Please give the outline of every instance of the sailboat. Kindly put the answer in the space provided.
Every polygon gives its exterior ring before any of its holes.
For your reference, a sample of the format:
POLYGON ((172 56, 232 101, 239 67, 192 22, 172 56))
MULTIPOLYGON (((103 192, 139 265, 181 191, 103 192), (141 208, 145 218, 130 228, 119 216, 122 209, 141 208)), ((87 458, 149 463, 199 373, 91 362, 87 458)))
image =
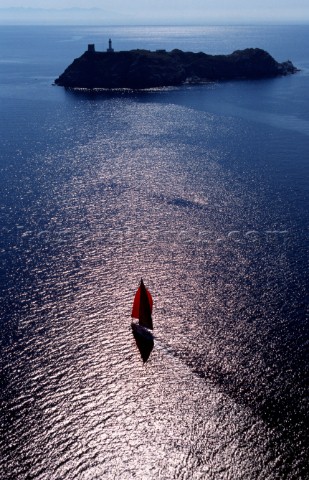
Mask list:
POLYGON ((152 332, 153 328, 152 315, 151 317, 152 311, 153 301, 150 292, 146 288, 144 284, 143 279, 141 279, 140 285, 136 293, 134 298, 131 317, 139 320, 136 322, 132 321, 131 326, 134 336, 139 337, 140 340, 144 340, 153 341, 153 336, 152 332))

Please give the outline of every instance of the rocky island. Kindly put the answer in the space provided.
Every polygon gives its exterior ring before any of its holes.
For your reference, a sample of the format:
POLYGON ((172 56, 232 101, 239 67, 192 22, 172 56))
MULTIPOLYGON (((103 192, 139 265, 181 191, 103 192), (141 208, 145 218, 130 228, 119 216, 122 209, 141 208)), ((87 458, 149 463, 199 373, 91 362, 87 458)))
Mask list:
POLYGON ((186 52, 176 49, 169 52, 164 50, 151 51, 147 50, 135 50, 115 52, 109 39, 109 47, 106 52, 96 51, 93 44, 88 45, 88 50, 78 58, 55 80, 55 84, 63 87, 93 89, 97 88, 112 89, 126 88, 131 89, 143 89, 167 86, 177 86, 186 83, 200 83, 210 81, 218 81, 240 79, 255 79, 268 78, 296 73, 297 69, 290 60, 279 64, 268 52, 258 48, 250 48, 235 51, 228 55, 210 55, 202 52, 198 53, 186 52))

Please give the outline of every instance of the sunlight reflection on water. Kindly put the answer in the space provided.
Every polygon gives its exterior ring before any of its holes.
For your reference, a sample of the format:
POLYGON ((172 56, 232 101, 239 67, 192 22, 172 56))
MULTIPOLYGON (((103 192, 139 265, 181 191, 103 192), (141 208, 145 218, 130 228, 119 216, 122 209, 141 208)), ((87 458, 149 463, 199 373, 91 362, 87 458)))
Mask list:
MULTIPOLYGON (((286 293, 282 277, 289 275, 291 266, 282 245, 253 241, 248 237, 228 237, 230 231, 250 231, 252 219, 256 228, 269 228, 271 214, 266 210, 262 190, 250 188, 257 178, 243 178, 222 166, 222 161, 231 151, 217 139, 230 130, 219 117, 178 106, 110 99, 103 101, 78 101, 71 119, 72 128, 63 130, 63 143, 67 144, 71 136, 71 148, 57 147, 35 158, 32 172, 39 186, 36 200, 31 197, 32 177, 25 180, 19 195, 29 195, 30 208, 20 211, 22 235, 10 232, 21 243, 10 248, 20 250, 20 263, 15 274, 21 281, 17 290, 12 283, 8 295, 15 304, 16 317, 15 342, 8 341, 6 356, 13 358, 8 368, 12 375, 6 401, 11 428, 4 457, 6 467, 18 478, 119 478, 210 479, 273 478, 287 467, 278 459, 289 454, 281 441, 290 425, 283 425, 281 433, 275 432, 282 418, 273 412, 283 399, 269 406, 269 400, 288 379, 276 377, 278 365, 286 356, 277 350, 283 335, 272 333, 272 325, 277 322, 286 328, 275 303, 286 293), (155 347, 147 364, 143 365, 130 331, 131 302, 141 275, 145 280, 154 297, 155 347)), ((279 215, 284 219, 284 206, 279 215)))

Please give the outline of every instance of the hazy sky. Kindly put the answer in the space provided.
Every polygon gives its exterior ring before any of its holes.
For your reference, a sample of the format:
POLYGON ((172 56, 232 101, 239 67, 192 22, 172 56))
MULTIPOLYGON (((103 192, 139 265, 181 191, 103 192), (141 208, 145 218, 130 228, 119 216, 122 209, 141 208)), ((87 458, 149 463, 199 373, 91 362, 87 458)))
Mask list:
POLYGON ((281 23, 286 24, 305 23, 309 24, 309 0, 130 0, 0 0, 0 24, 43 24, 47 23, 112 25, 135 24, 151 25, 156 24, 196 24, 200 25, 215 24, 228 24, 281 23))

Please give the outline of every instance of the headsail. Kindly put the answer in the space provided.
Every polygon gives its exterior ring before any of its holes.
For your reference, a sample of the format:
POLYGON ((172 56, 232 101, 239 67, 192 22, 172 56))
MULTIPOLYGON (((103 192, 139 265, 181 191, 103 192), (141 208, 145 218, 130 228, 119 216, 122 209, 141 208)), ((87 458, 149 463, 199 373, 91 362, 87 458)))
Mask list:
POLYGON ((153 301, 150 292, 146 288, 141 278, 141 283, 136 293, 133 304, 132 312, 131 316, 139 319, 139 323, 140 325, 152 330, 153 328, 152 317, 151 317, 153 301))

